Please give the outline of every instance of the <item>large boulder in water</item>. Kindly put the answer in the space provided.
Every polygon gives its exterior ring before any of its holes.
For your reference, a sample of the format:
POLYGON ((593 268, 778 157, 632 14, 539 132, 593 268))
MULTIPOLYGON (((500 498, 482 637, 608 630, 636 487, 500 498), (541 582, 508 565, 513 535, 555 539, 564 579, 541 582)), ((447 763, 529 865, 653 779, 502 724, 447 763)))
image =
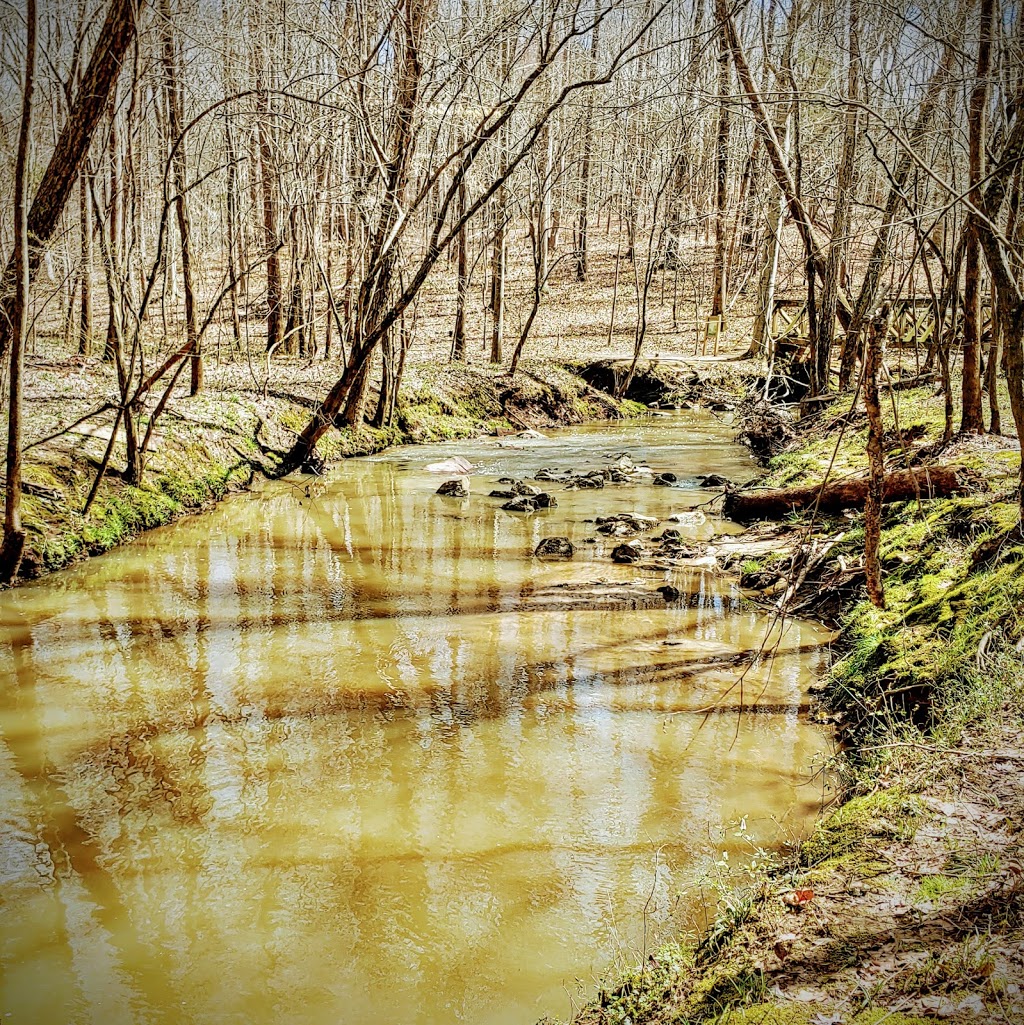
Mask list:
POLYGON ((549 537, 541 540, 535 551, 535 556, 542 559, 563 560, 568 560, 572 558, 574 553, 574 547, 568 538, 562 537, 549 537))
POLYGON ((525 496, 519 496, 505 503, 501 508, 506 511, 517 512, 532 513, 537 508, 534 500, 525 496))
POLYGON ((552 508, 557 507, 557 500, 554 496, 546 492, 541 492, 532 497, 532 501, 536 504, 537 508, 552 508))
POLYGON ((697 478, 699 485, 703 488, 711 488, 726 487, 733 484, 732 480, 721 475, 715 474, 701 475, 697 478))
POLYGON ((574 489, 596 489, 605 487, 605 479, 603 474, 598 470, 586 475, 572 477, 566 485, 567 490, 574 489))
POLYGON ((604 517, 597 517, 597 532, 613 537, 625 537, 650 530, 659 523, 657 519, 634 513, 620 513, 604 517))
POLYGON ((436 494, 447 497, 464 498, 469 497, 469 489, 468 484, 464 478, 456 478, 444 482, 437 490, 436 494))
POLYGON ((615 519, 597 526, 597 531, 602 534, 612 537, 628 537, 640 532, 636 526, 627 521, 615 519))
POLYGON ((611 557, 613 561, 617 563, 628 564, 634 563, 644 556, 643 547, 637 542, 633 541, 623 543, 612 550, 611 557))
POLYGON ((518 479, 512 486, 513 495, 518 496, 535 497, 541 494, 541 489, 534 485, 529 484, 518 479))
POLYGON ((428 472, 441 473, 468 474, 474 467, 473 464, 461 456, 456 456, 449 459, 429 464, 425 468, 428 472))

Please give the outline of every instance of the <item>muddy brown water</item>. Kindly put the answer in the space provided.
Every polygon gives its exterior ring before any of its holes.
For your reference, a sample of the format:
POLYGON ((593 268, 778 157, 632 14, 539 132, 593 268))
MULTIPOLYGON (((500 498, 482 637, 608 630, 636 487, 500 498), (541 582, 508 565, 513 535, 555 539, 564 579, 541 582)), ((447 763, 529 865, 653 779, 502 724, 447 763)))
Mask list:
MULTIPOLYGON (((706 564, 659 573, 610 563, 608 541, 588 546, 593 516, 627 510, 664 518, 709 497, 692 480, 700 472, 748 477, 750 459, 713 420, 692 414, 649 423, 548 432, 545 439, 407 448, 343 464, 312 499, 293 483, 276 484, 144 537, 132 546, 0 597, 0 951, 3 1021, 12 1023, 398 1025, 458 1022, 527 1025, 546 1013, 564 1016, 609 965, 702 915, 700 880, 715 860, 749 858, 753 843, 779 843, 805 831, 822 798, 816 772, 830 740, 804 717, 807 687, 821 667, 829 634, 813 624, 793 623, 779 637, 765 615, 744 606, 734 585, 706 564), (543 466, 583 470, 616 462, 621 455, 680 476, 680 487, 635 485, 562 493, 558 508, 523 517, 485 496, 499 476, 529 476, 543 466), (439 499, 429 464, 459 453, 476 463, 469 500, 439 499), (580 545, 572 563, 539 563, 531 553, 547 535, 567 535, 580 545), (774 662, 750 664, 741 691, 736 679, 767 638, 779 649, 774 662), (683 595, 668 606, 653 590, 667 581, 683 595)), ((722 523, 682 524, 685 536, 708 538, 722 523)))

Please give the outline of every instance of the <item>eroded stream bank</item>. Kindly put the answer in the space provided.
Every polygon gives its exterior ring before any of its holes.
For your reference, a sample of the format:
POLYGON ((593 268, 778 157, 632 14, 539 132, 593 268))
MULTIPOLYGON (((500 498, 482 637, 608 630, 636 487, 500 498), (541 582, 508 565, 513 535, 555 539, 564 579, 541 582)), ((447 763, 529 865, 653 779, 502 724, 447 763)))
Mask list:
MULTIPOLYGON (((665 929, 702 913, 693 882, 712 859, 801 834, 820 806, 821 782, 809 782, 829 742, 804 716, 807 687, 820 668, 830 634, 811 624, 790 624, 771 669, 752 657, 769 634, 769 618, 744 605, 732 584, 702 562, 656 573, 610 562, 610 543, 585 520, 629 510, 663 519, 710 496, 695 487, 698 474, 750 475, 749 459, 718 423, 691 413, 671 420, 554 432, 547 438, 419 447, 343 463, 321 489, 274 484, 44 582, 30 584, 0 597, 0 664, 11 681, 0 708, 5 903, 0 913, 8 1020, 38 1022, 529 1022, 545 1013, 565 1014, 577 979, 587 986, 621 951, 628 957, 665 929), (558 494, 559 506, 525 517, 485 496, 500 477, 531 477, 542 467, 583 470, 612 463, 625 453, 680 478, 675 488, 639 483, 558 494), (468 501, 442 500, 426 465, 457 452, 478 465, 468 501), (579 541, 572 563, 539 563, 532 550, 548 534, 579 541), (744 702, 759 701, 761 715, 735 715, 737 666, 746 667, 744 702), (718 714, 706 720, 700 710, 725 695, 718 714), (666 582, 680 595, 668 603, 655 589, 666 582)), ((676 527, 692 538, 708 537, 719 525, 693 518, 676 527)))

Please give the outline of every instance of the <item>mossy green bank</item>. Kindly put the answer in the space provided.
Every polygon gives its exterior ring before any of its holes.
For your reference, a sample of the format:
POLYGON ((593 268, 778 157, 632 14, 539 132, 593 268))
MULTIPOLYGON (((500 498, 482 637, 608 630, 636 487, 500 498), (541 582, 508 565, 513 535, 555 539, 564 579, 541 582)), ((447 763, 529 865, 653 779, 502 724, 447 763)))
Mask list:
MULTIPOLYGON (((195 397, 175 396, 155 428, 141 486, 126 485, 116 470, 125 464, 123 444, 117 447, 88 515, 82 514, 110 433, 102 417, 25 453, 23 519, 27 540, 21 570, 22 579, 60 568, 81 557, 104 552, 145 530, 166 524, 182 514, 199 511, 230 492, 251 486, 268 454, 285 451, 309 418, 314 398, 278 390, 225 392, 212 389, 195 397)), ((646 409, 633 401, 616 402, 559 363, 525 362, 513 380, 496 368, 458 365, 411 367, 396 407, 394 426, 379 429, 367 425, 330 431, 321 441, 318 452, 328 464, 345 457, 371 454, 393 445, 451 440, 482 434, 510 433, 529 427, 547 427, 642 415, 646 409)))

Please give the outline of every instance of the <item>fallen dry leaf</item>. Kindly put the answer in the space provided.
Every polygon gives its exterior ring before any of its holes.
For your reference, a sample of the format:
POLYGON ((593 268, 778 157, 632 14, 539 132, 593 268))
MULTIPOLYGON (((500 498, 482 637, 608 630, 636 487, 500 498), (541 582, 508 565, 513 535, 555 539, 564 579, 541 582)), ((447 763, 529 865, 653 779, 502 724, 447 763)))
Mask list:
POLYGON ((801 907, 809 903, 813 900, 815 895, 813 889, 796 889, 784 895, 782 899, 785 903, 791 907, 801 907))

